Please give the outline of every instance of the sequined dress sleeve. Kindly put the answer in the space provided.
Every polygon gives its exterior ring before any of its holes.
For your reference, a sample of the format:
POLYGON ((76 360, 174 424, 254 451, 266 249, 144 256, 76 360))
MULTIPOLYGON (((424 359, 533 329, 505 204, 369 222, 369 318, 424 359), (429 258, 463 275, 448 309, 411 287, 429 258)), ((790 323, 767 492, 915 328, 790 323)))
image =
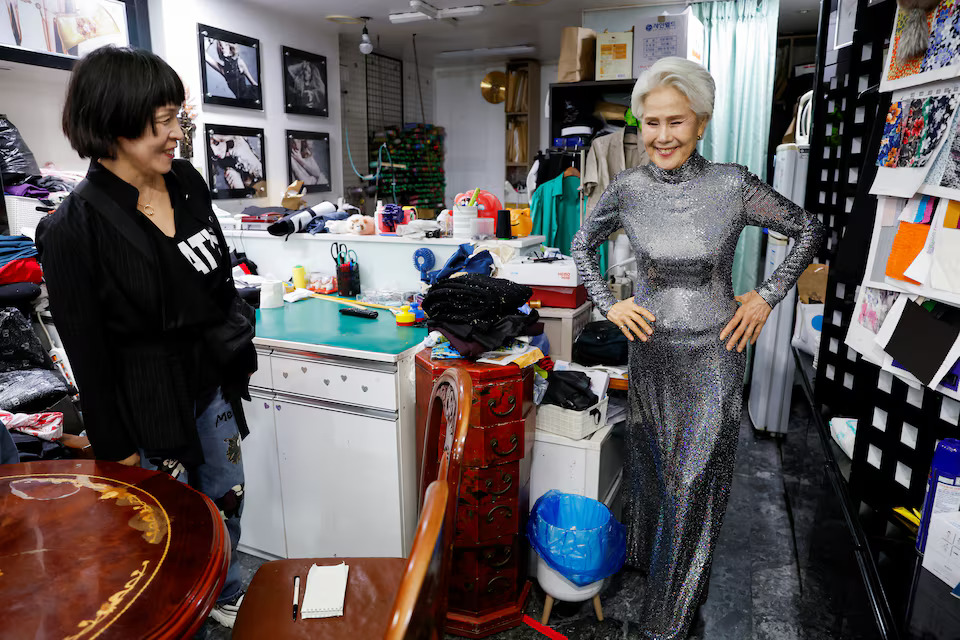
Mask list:
POLYGON ((795 244, 779 267, 757 288, 757 292, 772 308, 783 299, 806 268, 813 260, 823 241, 824 227, 814 214, 807 211, 773 189, 744 167, 740 167, 743 175, 743 205, 747 223, 761 227, 765 227, 794 239, 795 244))
POLYGON ((577 266, 580 278, 594 304, 605 317, 611 307, 618 302, 617 298, 612 294, 600 269, 600 259, 596 250, 607 240, 609 235, 621 227, 620 214, 622 205, 621 198, 621 178, 630 171, 623 173, 609 185, 600 198, 597 204, 581 228, 575 235, 571 244, 571 254, 577 266))

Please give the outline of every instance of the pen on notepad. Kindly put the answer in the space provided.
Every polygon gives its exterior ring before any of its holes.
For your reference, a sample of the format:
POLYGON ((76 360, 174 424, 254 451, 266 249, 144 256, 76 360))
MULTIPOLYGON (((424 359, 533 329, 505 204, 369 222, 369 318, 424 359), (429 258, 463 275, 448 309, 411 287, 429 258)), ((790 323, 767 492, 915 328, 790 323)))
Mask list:
POLYGON ((300 580, 299 576, 295 576, 294 582, 293 597, 293 607, 292 609, 293 621, 296 621, 297 617, 298 609, 298 600, 299 592, 300 580))

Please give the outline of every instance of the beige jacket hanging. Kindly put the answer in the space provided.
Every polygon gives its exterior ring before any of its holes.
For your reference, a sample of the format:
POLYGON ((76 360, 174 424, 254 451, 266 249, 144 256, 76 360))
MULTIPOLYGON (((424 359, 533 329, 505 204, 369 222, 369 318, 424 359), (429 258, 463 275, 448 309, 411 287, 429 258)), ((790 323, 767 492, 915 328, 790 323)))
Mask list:
POLYGON ((649 163, 649 158, 638 134, 625 135, 625 129, 621 129, 613 133, 594 140, 587 155, 582 176, 582 186, 583 194, 586 199, 586 215, 589 216, 602 194, 613 179, 624 170, 649 163))

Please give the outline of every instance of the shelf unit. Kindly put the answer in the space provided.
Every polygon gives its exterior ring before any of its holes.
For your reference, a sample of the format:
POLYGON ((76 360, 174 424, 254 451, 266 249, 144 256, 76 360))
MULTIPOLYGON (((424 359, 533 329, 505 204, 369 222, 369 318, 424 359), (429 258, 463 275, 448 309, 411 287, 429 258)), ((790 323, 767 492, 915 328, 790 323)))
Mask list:
MULTIPOLYGON (((535 60, 516 60, 508 62, 506 67, 507 79, 506 99, 504 103, 505 121, 505 179, 519 191, 521 186, 525 189, 526 178, 539 146, 540 132, 540 100, 539 96, 540 78, 540 64, 535 60)), ((510 201, 508 197, 503 205, 521 207, 523 203, 510 201)))
POLYGON ((589 105, 591 115, 597 102, 605 98, 612 101, 628 104, 635 82, 634 78, 626 80, 588 81, 572 83, 554 83, 550 85, 550 144, 556 138, 561 137, 565 112, 565 103, 567 99, 574 100, 576 104, 589 105))

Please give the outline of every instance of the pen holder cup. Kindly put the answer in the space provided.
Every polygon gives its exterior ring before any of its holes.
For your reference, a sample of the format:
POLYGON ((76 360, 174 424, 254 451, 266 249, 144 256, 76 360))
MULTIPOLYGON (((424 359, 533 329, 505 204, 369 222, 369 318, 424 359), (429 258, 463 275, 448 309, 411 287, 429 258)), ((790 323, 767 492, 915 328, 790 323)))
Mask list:
POLYGON ((360 276, 358 266, 356 262, 338 267, 337 274, 337 284, 339 297, 352 297, 360 294, 360 276))

